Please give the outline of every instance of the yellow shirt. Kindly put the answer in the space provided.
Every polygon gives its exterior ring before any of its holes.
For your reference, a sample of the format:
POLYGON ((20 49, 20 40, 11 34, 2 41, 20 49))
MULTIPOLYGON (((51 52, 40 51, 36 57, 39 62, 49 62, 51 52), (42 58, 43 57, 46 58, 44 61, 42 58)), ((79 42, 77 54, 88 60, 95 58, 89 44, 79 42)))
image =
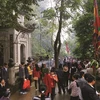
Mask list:
POLYGON ((30 67, 31 66, 26 67, 28 68, 28 71, 29 75, 32 75, 32 71, 30 67))

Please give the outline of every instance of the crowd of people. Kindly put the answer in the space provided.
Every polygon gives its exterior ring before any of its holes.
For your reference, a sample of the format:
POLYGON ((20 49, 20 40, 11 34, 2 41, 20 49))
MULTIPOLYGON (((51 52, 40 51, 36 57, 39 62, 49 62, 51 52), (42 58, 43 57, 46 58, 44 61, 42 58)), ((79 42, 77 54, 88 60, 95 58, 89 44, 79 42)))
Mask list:
MULTIPOLYGON (((20 76, 21 80, 23 80, 21 84, 22 84, 23 84, 24 80, 25 79, 29 79, 31 84, 31 80, 32 78, 34 79, 34 83, 36 91, 38 90, 41 94, 41 85, 42 83, 45 84, 46 88, 45 95, 45 97, 49 97, 52 99, 50 100, 54 100, 56 94, 55 89, 56 87, 57 89, 59 94, 63 94, 65 95, 70 89, 71 91, 70 96, 70 100, 99 100, 99 93, 98 93, 94 91, 95 93, 91 94, 93 91, 89 91, 87 87, 88 86, 90 86, 90 88, 94 88, 96 78, 92 75, 94 73, 85 69, 92 68, 92 67, 89 61, 83 61, 85 62, 78 61, 75 59, 71 62, 68 60, 64 59, 63 62, 60 62, 59 60, 59 65, 56 69, 54 65, 52 66, 47 67, 47 64, 43 62, 41 65, 34 61, 28 63, 27 65, 22 63, 19 67, 19 69, 19 73, 20 73, 24 72, 23 76, 20 76), (86 91, 90 97, 86 98, 86 91), (93 95, 95 96, 91 98, 91 95, 93 95), (22 70, 20 70, 20 69, 24 69, 22 70)), ((19 89, 22 89, 21 92, 26 91, 21 88, 19 89)))
MULTIPOLYGON (((59 66, 56 68, 53 61, 52 64, 47 64, 47 63, 43 61, 41 64, 32 59, 28 59, 27 62, 28 63, 22 62, 19 66, 19 86, 20 94, 27 94, 28 90, 29 92, 29 87, 27 88, 23 88, 23 83, 24 85, 25 80, 29 80, 30 81, 29 85, 32 86, 32 82, 34 82, 35 90, 38 91, 39 91, 40 95, 37 97, 41 98, 43 95, 45 99, 46 98, 51 98, 51 100, 54 100, 56 93, 55 88, 58 88, 57 91, 60 95, 62 94, 66 95, 66 93, 69 93, 70 95, 70 100, 100 100, 99 96, 100 94, 100 93, 97 92, 95 88, 95 83, 96 79, 95 78, 92 74, 94 73, 86 69, 90 68, 94 68, 93 67, 90 62, 91 61, 83 61, 83 62, 79 60, 73 59, 63 59, 62 62, 59 58, 59 66)), ((10 93, 9 91, 8 82, 9 84, 8 66, 6 62, 3 67, 0 71, 0 94, 0 98, 5 97, 6 97, 8 98, 10 93), (8 95, 5 96, 5 92, 8 95), (1 92, 1 91, 5 91, 3 92, 1 92)), ((99 72, 98 69, 97 72, 99 72)))

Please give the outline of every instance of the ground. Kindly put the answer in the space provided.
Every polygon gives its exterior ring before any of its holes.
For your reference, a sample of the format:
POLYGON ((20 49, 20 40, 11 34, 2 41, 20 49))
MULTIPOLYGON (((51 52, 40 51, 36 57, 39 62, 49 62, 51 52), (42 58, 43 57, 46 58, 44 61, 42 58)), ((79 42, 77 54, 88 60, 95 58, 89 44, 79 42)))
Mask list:
MULTIPOLYGON (((33 97, 39 94, 37 90, 36 92, 34 85, 34 81, 32 84, 32 86, 29 91, 28 93, 23 95, 18 92, 20 91, 18 91, 15 93, 11 95, 10 100, 32 100, 33 97)), ((56 87, 56 92, 55 99, 53 100, 69 100, 69 93, 68 95, 66 91, 66 94, 61 93, 63 94, 58 94, 58 91, 56 87)))

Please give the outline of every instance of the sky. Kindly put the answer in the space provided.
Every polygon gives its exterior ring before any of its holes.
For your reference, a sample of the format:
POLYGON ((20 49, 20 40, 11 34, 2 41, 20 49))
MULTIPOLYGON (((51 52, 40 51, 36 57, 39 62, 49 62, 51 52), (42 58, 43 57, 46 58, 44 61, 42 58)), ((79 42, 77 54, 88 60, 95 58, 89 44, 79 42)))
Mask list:
POLYGON ((48 8, 53 7, 55 6, 55 2, 54 4, 53 0, 44 0, 40 2, 39 3, 41 12, 42 11, 48 8))
MULTIPOLYGON (((40 9, 41 13, 42 11, 48 8, 54 7, 55 5, 54 0, 44 0, 40 2, 39 1, 40 9)), ((68 37, 67 33, 66 36, 64 30, 62 30, 61 40, 63 43, 64 39, 65 41, 67 37, 68 39, 68 37)), ((57 33, 56 31, 55 34, 57 33)))

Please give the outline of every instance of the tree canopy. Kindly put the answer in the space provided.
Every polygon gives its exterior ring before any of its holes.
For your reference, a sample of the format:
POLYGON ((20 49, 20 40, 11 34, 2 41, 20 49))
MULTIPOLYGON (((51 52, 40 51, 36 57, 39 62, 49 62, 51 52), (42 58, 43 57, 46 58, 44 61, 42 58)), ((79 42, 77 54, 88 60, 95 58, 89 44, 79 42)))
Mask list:
MULTIPOLYGON (((74 55, 75 55, 80 58, 92 58, 94 57, 94 53, 93 40, 93 25, 94 19, 93 6, 94 8, 93 4, 93 0, 87 0, 89 1, 85 1, 84 5, 82 6, 83 8, 82 12, 83 12, 80 16, 76 21, 74 21, 73 27, 76 34, 77 39, 77 43, 76 48, 74 51, 74 55)), ((98 5, 100 5, 100 1, 98 0, 98 5)))
POLYGON ((37 1, 39 0, 0 0, 0 20, 1 18, 0 23, 0 27, 3 28, 10 27, 14 28, 12 27, 16 28, 16 26, 18 23, 17 24, 18 20, 17 22, 18 16, 19 14, 24 15, 26 19, 29 19, 31 14, 32 15, 35 16, 33 15, 35 14, 31 13, 33 9, 31 7, 32 4, 37 4, 37 1))

